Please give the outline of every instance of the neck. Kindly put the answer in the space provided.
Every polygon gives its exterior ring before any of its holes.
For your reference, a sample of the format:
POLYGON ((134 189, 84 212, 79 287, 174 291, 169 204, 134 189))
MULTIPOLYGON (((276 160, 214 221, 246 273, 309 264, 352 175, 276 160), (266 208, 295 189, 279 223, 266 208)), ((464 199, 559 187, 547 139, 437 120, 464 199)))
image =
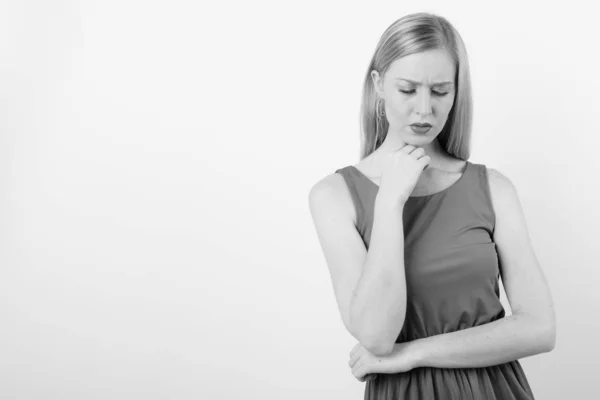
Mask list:
MULTIPOLYGON (((411 144, 417 147, 421 147, 425 150, 425 154, 432 158, 428 166, 437 169, 445 169, 444 165, 448 165, 448 161, 451 156, 442 148, 437 139, 437 137, 432 140, 424 140, 420 137, 413 138, 417 140, 405 140, 401 136, 390 131, 388 133, 384 141, 377 151, 382 157, 407 144, 411 144)), ((412 137, 408 139, 413 139, 412 137)))

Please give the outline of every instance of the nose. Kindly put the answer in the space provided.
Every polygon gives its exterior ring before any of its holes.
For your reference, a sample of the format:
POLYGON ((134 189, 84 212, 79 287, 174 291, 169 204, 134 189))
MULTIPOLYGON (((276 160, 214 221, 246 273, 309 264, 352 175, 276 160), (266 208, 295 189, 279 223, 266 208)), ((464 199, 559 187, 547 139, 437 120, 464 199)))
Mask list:
POLYGON ((419 115, 427 115, 431 113, 431 101, 430 94, 423 90, 419 96, 417 96, 417 105, 416 110, 419 115))

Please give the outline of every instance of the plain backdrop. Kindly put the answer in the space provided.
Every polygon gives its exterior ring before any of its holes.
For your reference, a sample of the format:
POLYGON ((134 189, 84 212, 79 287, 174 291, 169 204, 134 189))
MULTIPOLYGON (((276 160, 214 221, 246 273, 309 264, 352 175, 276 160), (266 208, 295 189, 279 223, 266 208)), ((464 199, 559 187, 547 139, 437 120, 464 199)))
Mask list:
POLYGON ((92 0, 0 1, 0 398, 13 400, 54 399, 363 399, 364 384, 355 379, 346 363, 355 341, 342 325, 327 268, 308 209, 308 192, 314 183, 343 166, 359 162, 359 109, 362 83, 379 37, 392 22, 410 12, 429 11, 443 16, 456 26, 466 44, 470 62, 475 111, 471 161, 500 170, 517 186, 535 251, 553 292, 558 322, 556 350, 521 361, 537 399, 588 399, 597 394, 600 272, 597 260, 600 194, 598 161, 600 90, 597 17, 586 1, 553 2, 374 1, 232 2, 92 0))

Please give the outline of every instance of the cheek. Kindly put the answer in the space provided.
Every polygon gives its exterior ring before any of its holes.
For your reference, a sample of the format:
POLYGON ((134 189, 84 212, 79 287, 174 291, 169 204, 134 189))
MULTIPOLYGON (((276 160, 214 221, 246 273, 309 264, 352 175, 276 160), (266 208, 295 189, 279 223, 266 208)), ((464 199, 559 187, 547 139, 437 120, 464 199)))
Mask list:
POLYGON ((454 100, 453 98, 449 98, 449 99, 439 102, 438 106, 439 111, 443 114, 448 114, 452 108, 453 104, 454 104, 454 100))
POLYGON ((391 114, 397 116, 401 117, 404 115, 408 114, 410 109, 408 101, 400 99, 395 99, 387 105, 391 114))

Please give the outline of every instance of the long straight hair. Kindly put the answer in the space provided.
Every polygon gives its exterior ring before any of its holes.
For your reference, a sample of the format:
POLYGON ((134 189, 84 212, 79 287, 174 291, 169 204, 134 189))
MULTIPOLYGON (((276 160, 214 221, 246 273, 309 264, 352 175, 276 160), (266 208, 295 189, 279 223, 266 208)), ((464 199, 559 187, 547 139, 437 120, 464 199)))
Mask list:
POLYGON ((364 159, 382 144, 387 134, 389 126, 386 116, 380 116, 376 108, 377 96, 371 74, 374 69, 383 77, 392 63, 399 58, 412 54, 435 49, 442 49, 447 51, 455 62, 456 71, 455 80, 456 88, 454 102, 445 125, 437 138, 441 146, 448 154, 466 161, 470 155, 470 145, 472 125, 472 96, 469 67, 466 49, 458 32, 445 18, 429 13, 422 12, 404 16, 388 27, 381 37, 370 63, 364 81, 360 113, 361 141, 360 160, 364 159))

